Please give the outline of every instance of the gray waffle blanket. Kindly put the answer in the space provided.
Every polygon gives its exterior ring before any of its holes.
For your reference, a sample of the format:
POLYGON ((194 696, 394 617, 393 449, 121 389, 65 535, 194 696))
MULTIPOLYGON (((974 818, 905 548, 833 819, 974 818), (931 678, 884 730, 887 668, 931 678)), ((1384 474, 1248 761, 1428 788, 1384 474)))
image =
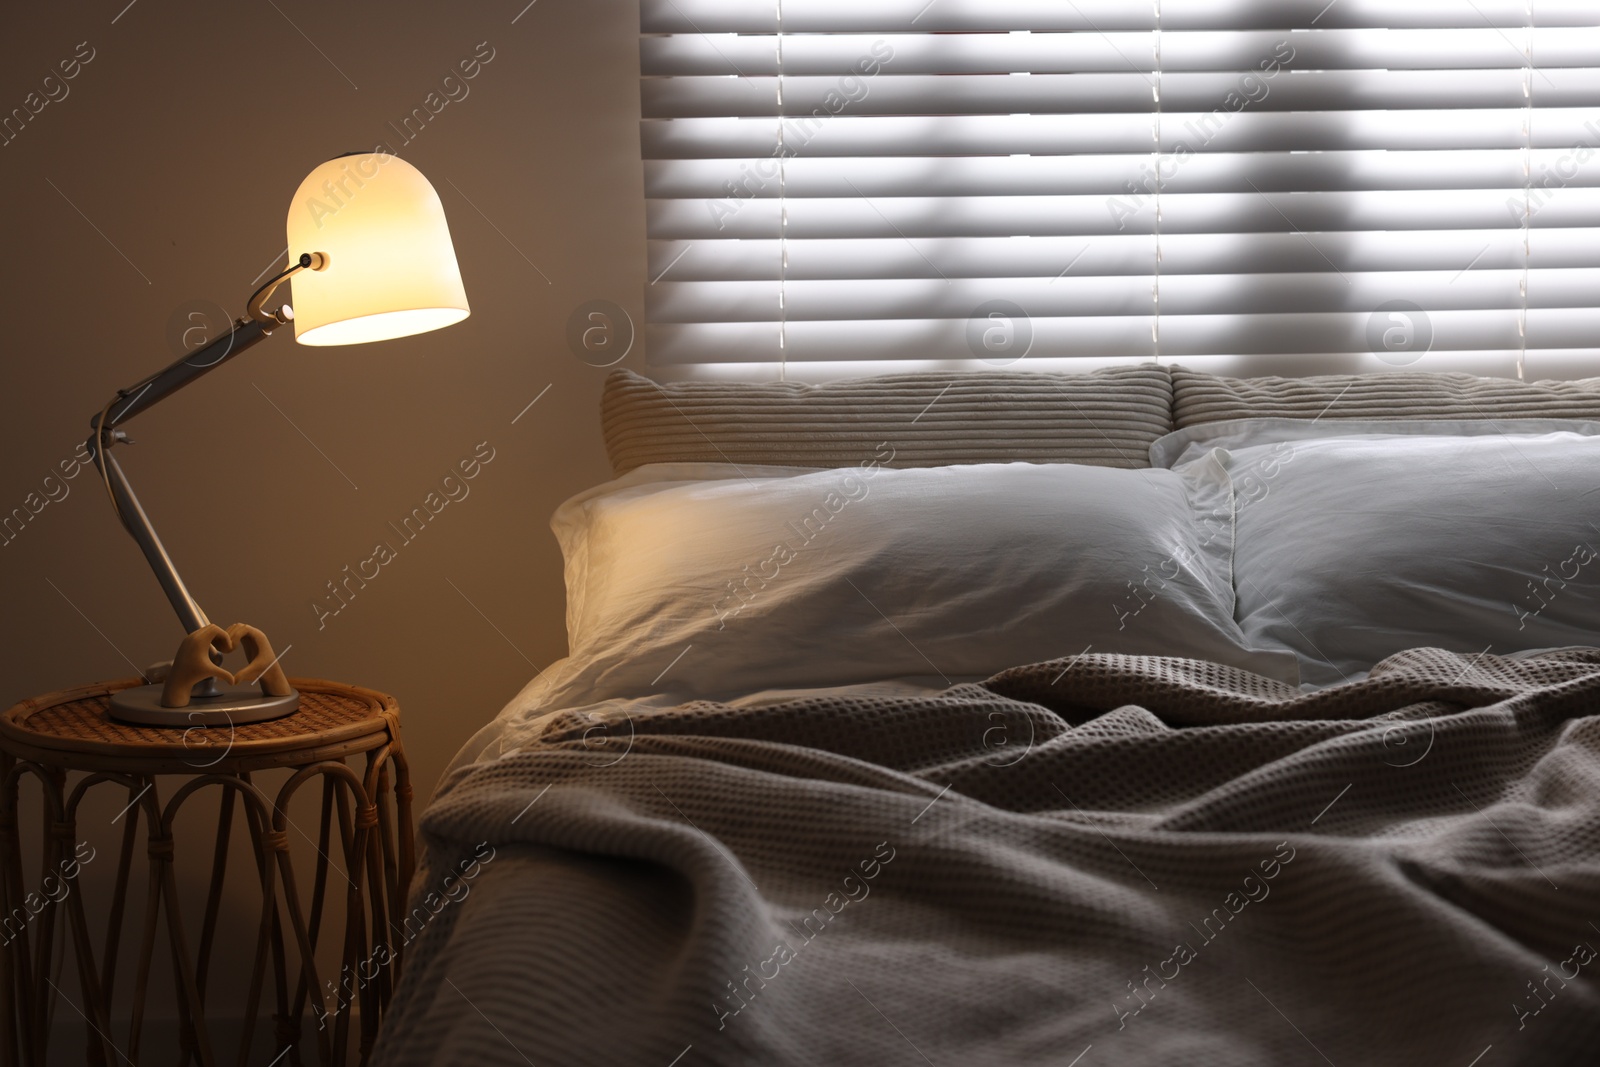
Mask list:
POLYGON ((638 1065, 781 1064, 1272 1065, 1597 1065, 1600 1055, 1600 651, 1570 650, 1517 660, 1418 649, 1384 661, 1362 682, 1306 694, 1234 669, 1182 660, 1097 656, 1024 667, 919 698, 839 692, 751 709, 704 702, 646 711, 625 704, 553 715, 537 744, 457 773, 422 819, 425 853, 397 996, 376 1051, 378 1064, 638 1065))

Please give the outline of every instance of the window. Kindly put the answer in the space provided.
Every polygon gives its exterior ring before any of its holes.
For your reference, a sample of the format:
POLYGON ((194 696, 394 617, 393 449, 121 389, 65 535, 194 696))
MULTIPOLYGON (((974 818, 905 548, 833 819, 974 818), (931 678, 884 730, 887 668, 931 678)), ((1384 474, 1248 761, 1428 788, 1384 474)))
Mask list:
POLYGON ((648 215, 647 347, 651 363, 1060 358, 1313 360, 1335 370, 1418 361, 1520 373, 1524 355, 1594 355, 1600 321, 1600 3, 1578 0, 641 0, 642 147, 648 215))

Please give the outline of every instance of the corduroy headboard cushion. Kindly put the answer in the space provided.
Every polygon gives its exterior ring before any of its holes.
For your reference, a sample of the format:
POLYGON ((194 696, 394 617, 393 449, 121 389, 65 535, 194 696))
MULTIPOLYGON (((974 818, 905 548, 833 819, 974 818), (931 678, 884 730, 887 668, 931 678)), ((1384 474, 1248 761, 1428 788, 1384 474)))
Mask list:
POLYGON ((687 382, 660 384, 623 369, 607 378, 602 401, 602 426, 610 460, 617 475, 653 462, 720 462, 829 468, 851 466, 892 449, 891 467, 1010 461, 1067 462, 1126 468, 1148 468, 1148 447, 1165 432, 1204 423, 1243 418, 1420 419, 1600 418, 1600 379, 1528 382, 1450 373, 1410 372, 1304 377, 1230 378, 1183 368, 1147 364, 1081 373, 991 372, 929 372, 846 380, 817 386, 789 383, 687 382))
POLYGON ((1172 366, 1175 429, 1233 419, 1270 417, 1316 419, 1513 419, 1517 418, 1600 419, 1600 379, 1528 382, 1455 373, 1404 372, 1288 378, 1282 377, 1229 378, 1172 366))
POLYGON ((987 372, 928 372, 848 380, 825 384, 696 382, 657 383, 626 370, 612 372, 602 397, 602 427, 610 460, 617 474, 654 462, 721 462, 828 468, 854 466, 874 456, 893 468, 988 462, 1067 462, 1123 468, 1148 468, 1148 447, 1171 429, 1171 378, 1166 368, 1151 364, 1081 373, 987 372))

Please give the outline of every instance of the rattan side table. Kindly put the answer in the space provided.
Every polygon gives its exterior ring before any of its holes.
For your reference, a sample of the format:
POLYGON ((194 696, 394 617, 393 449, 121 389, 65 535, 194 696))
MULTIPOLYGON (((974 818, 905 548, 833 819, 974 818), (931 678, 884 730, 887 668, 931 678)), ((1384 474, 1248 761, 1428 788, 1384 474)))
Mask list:
POLYGON ((65 923, 63 946, 73 960, 84 1003, 72 1005, 87 1023, 86 1062, 98 1066, 138 1062, 147 987, 160 924, 167 928, 184 1046, 180 1062, 217 1063, 206 1021, 206 991, 221 908, 230 834, 237 813, 253 847, 260 897, 240 1051, 224 1061, 245 1063, 269 973, 275 987, 274 1036, 282 1065, 300 1062, 299 1041, 308 1001, 316 1013, 316 1051, 322 1064, 343 1064, 349 1041, 349 1011, 327 1009, 314 953, 322 932, 335 832, 348 878, 339 988, 360 1008, 360 1058, 365 1062, 397 977, 401 950, 389 918, 402 915, 414 865, 411 790, 394 698, 365 688, 311 679, 292 680, 301 695, 301 709, 282 719, 231 728, 161 729, 121 724, 108 717, 109 693, 141 682, 133 679, 72 689, 21 702, 0 718, 0 1060, 25 1066, 45 1064, 52 1012, 62 994, 53 969, 58 923, 65 923), (211 874, 197 950, 190 952, 174 868, 173 818, 190 797, 217 793, 216 837, 210 846, 211 874), (80 803, 100 783, 127 790, 114 890, 110 901, 90 909, 76 880, 84 858, 76 827, 80 803), (288 805, 300 787, 316 779, 322 788, 319 824, 314 830, 318 854, 310 897, 302 901, 291 864, 288 805), (46 797, 39 885, 25 887, 18 819, 19 786, 26 775, 36 776, 46 797), (114 1042, 112 1002, 125 926, 139 929, 126 1040, 114 1042), (143 822, 148 858, 146 905, 138 922, 125 922, 138 827, 143 822), (252 779, 253 772, 290 768, 289 778, 271 798, 252 779), (88 916, 105 916, 105 935, 98 954, 88 925, 88 916))

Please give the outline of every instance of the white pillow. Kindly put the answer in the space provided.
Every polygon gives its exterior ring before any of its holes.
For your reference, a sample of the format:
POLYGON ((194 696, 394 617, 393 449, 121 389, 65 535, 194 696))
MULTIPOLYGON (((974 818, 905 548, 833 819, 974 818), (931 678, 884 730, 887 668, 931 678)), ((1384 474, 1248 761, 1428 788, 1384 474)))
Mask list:
POLYGON ((785 686, 813 687, 908 676, 979 678, 1021 663, 1078 655, 1086 650, 1203 658, 1236 665, 1293 682, 1293 656, 1250 651, 1233 621, 1224 529, 1208 551, 1179 476, 1169 471, 1016 463, 894 470, 872 460, 857 468, 821 471, 700 464, 650 465, 572 498, 551 519, 566 558, 572 664, 588 700, 670 691, 708 697, 785 686))
POLYGON ((1439 647, 1467 654, 1600 644, 1600 424, 1551 420, 1311 423, 1299 420, 1243 420, 1191 428, 1165 437, 1152 448, 1152 459, 1189 477, 1199 507, 1233 508, 1235 537, 1233 565, 1239 622, 1251 643, 1295 651, 1306 683, 1322 685, 1358 677, 1384 657, 1411 647, 1439 647))

